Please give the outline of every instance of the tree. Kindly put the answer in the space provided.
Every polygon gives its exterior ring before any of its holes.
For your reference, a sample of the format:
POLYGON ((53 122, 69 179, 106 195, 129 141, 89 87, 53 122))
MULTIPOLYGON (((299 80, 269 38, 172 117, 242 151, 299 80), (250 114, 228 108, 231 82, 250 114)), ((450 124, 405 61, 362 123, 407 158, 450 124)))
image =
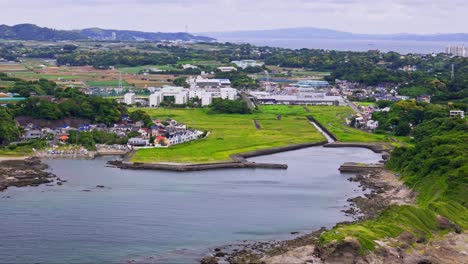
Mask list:
POLYGON ((18 139, 20 135, 20 131, 16 124, 16 123, 12 116, 7 110, 1 107, 0 108, 0 145, 8 143, 18 139))
POLYGON ((173 80, 173 84, 176 86, 185 87, 183 88, 188 88, 191 86, 186 82, 186 78, 184 77, 179 77, 173 80))

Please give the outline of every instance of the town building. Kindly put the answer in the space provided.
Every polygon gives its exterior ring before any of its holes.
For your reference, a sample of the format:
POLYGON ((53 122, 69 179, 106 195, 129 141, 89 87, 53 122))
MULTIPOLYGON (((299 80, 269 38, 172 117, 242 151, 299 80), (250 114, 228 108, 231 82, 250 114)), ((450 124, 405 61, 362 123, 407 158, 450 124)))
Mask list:
POLYGON ((135 104, 136 97, 135 93, 126 93, 124 96, 124 103, 128 105, 132 105, 135 104))
POLYGON ((136 147, 149 146, 150 144, 148 139, 138 138, 130 138, 128 141, 128 145, 134 146, 136 147))
POLYGON ((191 88, 226 88, 231 86, 231 83, 229 79, 210 79, 204 78, 200 76, 195 77, 197 78, 192 77, 188 78, 188 82, 191 88))
POLYGON ((24 137, 26 140, 33 139, 42 138, 43 136, 43 134, 41 130, 35 129, 31 129, 33 130, 29 130, 25 131, 25 133, 24 137))
POLYGON ((237 68, 230 66, 220 66, 222 67, 217 67, 217 71, 218 70, 222 72, 230 72, 237 71, 237 68))
POLYGON ((466 47, 463 45, 459 46, 450 46, 446 47, 445 52, 446 53, 454 56, 467 57, 468 57, 468 48, 464 48, 466 47))
POLYGON ((329 85, 330 84, 326 81, 320 80, 299 80, 294 86, 298 87, 299 88, 327 88, 329 85))
POLYGON ((149 96, 149 107, 159 107, 163 99, 162 93, 160 92, 155 92, 149 96))
POLYGON ((242 60, 238 61, 232 61, 231 63, 235 64, 238 67, 244 69, 248 67, 261 67, 265 64, 263 62, 259 62, 255 60, 242 60))
POLYGON ((464 111, 460 110, 450 110, 450 117, 454 118, 455 117, 465 118, 465 114, 464 111))

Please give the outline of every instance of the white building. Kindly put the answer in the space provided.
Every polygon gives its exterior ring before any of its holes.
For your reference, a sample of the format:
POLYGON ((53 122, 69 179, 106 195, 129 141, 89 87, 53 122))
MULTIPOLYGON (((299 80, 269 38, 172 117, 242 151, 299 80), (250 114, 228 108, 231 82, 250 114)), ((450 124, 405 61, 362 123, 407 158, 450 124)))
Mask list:
POLYGON ((464 111, 460 110, 451 110, 450 113, 450 117, 456 117, 465 118, 465 114, 464 111))
POLYGON ((157 91, 150 95, 149 100, 149 106, 152 107, 158 107, 164 99, 166 97, 174 97, 174 103, 179 105, 186 104, 188 103, 189 95, 189 90, 185 88, 181 87, 166 86, 161 89, 157 91))
POLYGON ((138 138, 130 138, 128 141, 128 145, 135 146, 148 146, 150 144, 148 139, 138 138))
POLYGON ((221 88, 230 87, 231 83, 229 79, 207 79, 200 76, 198 76, 195 78, 192 77, 188 79, 191 88, 221 88))
POLYGON ((237 89, 231 88, 220 88, 220 96, 222 99, 235 100, 237 99, 237 89))
POLYGON ((132 105, 135 104, 136 97, 135 93, 126 93, 124 96, 124 103, 128 105, 132 105))
POLYGON ((201 105, 204 106, 209 106, 212 102, 212 98, 213 98, 211 93, 207 92, 204 92, 201 97, 201 105))
POLYGON ((152 107, 159 107, 163 99, 162 93, 158 91, 154 93, 149 96, 149 106, 152 107))
POLYGON ((468 48, 465 48, 463 44, 462 46, 450 46, 446 47, 445 52, 445 53, 450 54, 456 56, 464 57, 468 57, 468 48))
POLYGON ((230 66, 226 67, 224 66, 220 66, 222 67, 217 67, 218 70, 222 72, 228 72, 237 71, 237 68, 230 66))
POLYGON ((248 67, 261 67, 265 64, 262 62, 258 62, 254 60, 242 60, 238 61, 232 61, 231 63, 235 64, 238 67, 244 69, 248 67))

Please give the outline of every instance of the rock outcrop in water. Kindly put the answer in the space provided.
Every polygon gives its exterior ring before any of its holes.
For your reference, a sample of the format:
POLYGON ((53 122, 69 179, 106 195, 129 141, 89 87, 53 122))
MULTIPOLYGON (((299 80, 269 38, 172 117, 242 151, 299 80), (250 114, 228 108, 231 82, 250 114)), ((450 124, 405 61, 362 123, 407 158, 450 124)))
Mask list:
POLYGON ((21 187, 26 186, 37 186, 43 184, 52 182, 52 178, 56 176, 49 172, 45 171, 49 166, 43 163, 42 163, 40 159, 36 157, 32 157, 22 160, 8 160, 0 161, 0 192, 11 186, 21 187))

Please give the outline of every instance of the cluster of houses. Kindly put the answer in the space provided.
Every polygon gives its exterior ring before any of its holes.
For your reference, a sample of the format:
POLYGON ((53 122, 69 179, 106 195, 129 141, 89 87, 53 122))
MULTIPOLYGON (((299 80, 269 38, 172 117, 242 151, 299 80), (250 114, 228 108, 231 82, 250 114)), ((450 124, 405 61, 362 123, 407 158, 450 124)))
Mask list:
POLYGON ((166 146, 175 145, 191 141, 196 140, 206 135, 204 132, 192 129, 188 129, 186 125, 178 123, 176 120, 164 120, 166 121, 157 120, 153 121, 154 125, 150 128, 145 128, 142 121, 133 122, 128 116, 123 116, 122 121, 112 126, 107 126, 104 124, 85 124, 75 128, 66 125, 54 128, 40 127, 29 124, 24 127, 24 133, 22 137, 23 140, 38 139, 47 139, 51 146, 63 145, 69 140, 71 131, 83 132, 102 131, 109 133, 113 133, 122 138, 128 136, 132 132, 136 132, 140 136, 129 138, 127 145, 133 147, 166 146))
POLYGON ((167 121, 156 120, 154 125, 150 129, 142 128, 138 131, 141 136, 129 139, 128 144, 134 147, 148 147, 152 146, 159 147, 165 147, 185 143, 191 141, 196 140, 202 137, 205 133, 201 131, 192 129, 187 129, 186 125, 180 124, 175 120, 165 120, 167 121), (150 138, 154 138, 154 143, 150 142, 150 138))
POLYGON ((390 107, 386 107, 382 109, 378 109, 371 105, 370 106, 362 107, 363 109, 361 113, 356 114, 354 126, 357 128, 369 131, 374 131, 378 128, 379 124, 379 122, 375 120, 372 120, 372 116, 373 112, 379 111, 386 112, 390 111, 390 107))

